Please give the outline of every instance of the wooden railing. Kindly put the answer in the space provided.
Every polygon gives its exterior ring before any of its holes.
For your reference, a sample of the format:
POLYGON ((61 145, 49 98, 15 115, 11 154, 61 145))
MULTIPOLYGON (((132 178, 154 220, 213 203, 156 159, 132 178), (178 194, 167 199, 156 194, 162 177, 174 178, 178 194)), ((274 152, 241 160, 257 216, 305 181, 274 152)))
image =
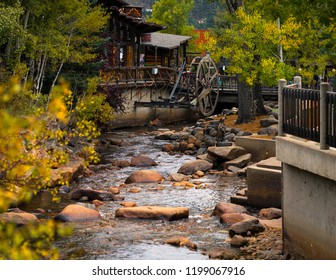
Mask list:
POLYGON ((104 78, 104 82, 109 84, 116 85, 126 85, 128 86, 132 84, 137 84, 160 83, 174 83, 176 78, 176 73, 175 69, 164 67, 151 67, 145 66, 147 67, 118 67, 114 68, 103 74, 104 78))
POLYGON ((330 147, 336 147, 336 93, 327 91, 330 86, 328 83, 321 83, 320 90, 302 89, 300 77, 295 77, 298 82, 288 87, 285 80, 279 80, 279 88, 278 95, 279 105, 279 136, 283 136, 287 133, 304 139, 319 142, 321 149, 327 149, 330 147))

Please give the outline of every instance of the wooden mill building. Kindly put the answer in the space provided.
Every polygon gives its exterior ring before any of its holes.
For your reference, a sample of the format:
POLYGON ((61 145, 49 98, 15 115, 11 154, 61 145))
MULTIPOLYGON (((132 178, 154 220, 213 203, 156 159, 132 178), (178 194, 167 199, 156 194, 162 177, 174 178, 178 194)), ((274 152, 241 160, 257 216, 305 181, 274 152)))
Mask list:
POLYGON ((145 60, 145 66, 161 66, 173 68, 177 67, 184 57, 186 59, 186 48, 188 41, 191 37, 168 34, 157 32, 164 30, 166 27, 154 23, 146 22, 143 18, 142 7, 131 5, 122 0, 100 0, 99 2, 106 7, 111 15, 108 28, 108 32, 111 40, 112 50, 110 50, 111 55, 110 60, 111 67, 125 67, 130 68, 140 66, 140 59, 144 54, 145 60))

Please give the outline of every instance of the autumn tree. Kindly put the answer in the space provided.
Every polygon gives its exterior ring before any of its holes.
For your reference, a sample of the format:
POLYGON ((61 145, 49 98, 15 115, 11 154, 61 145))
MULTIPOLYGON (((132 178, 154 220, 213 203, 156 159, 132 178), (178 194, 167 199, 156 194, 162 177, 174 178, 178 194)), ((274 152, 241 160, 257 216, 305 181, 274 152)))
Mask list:
MULTIPOLYGON (((46 72, 51 77, 50 88, 52 89, 60 74, 65 63, 70 63, 83 64, 95 58, 93 43, 99 40, 99 34, 107 23, 107 16, 102 8, 98 5, 92 6, 88 0, 78 0, 72 1, 60 0, 54 1, 48 0, 44 1, 30 0, 4 0, 0 9, 0 19, 6 21, 5 13, 9 10, 14 13, 17 19, 13 18, 19 26, 16 33, 10 33, 11 30, 7 28, 0 29, 0 54, 3 58, 3 63, 2 68, 12 75, 20 76, 23 80, 24 84, 30 82, 35 93, 40 92, 45 84, 46 72)), ((11 26, 7 19, 7 26, 11 26)))
POLYGON ((314 11, 304 19, 301 16, 297 2, 303 3, 305 1, 273 1, 271 6, 268 0, 252 1, 245 1, 226 1, 227 9, 222 19, 218 21, 210 39, 208 48, 212 50, 212 55, 224 56, 230 60, 229 71, 239 77, 238 103, 239 107, 238 122, 248 122, 253 116, 255 110, 257 114, 262 114, 261 85, 276 85, 277 79, 282 78, 290 79, 296 74, 302 76, 304 81, 309 84, 315 75, 320 75, 334 52, 334 24, 329 21, 328 25, 322 24, 320 19, 314 11), (284 2, 288 3, 288 7, 281 6, 284 2))

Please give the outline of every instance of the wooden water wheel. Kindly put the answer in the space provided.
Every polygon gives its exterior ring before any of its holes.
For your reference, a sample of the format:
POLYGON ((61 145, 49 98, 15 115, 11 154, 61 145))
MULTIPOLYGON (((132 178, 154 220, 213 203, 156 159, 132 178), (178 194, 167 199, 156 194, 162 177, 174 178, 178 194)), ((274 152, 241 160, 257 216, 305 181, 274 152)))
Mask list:
POLYGON ((205 116, 209 116, 213 114, 215 110, 218 100, 219 93, 218 80, 218 73, 217 68, 213 60, 208 56, 203 57, 195 57, 191 63, 190 72, 190 78, 189 82, 190 90, 192 94, 192 103, 196 103, 201 113, 205 116))

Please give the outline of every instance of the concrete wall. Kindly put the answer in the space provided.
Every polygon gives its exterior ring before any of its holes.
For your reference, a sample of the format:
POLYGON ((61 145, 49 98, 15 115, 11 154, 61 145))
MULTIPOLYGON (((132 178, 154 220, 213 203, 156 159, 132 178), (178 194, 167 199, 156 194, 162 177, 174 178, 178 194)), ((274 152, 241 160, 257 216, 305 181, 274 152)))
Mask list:
POLYGON ((251 159, 253 162, 257 162, 266 159, 270 157, 275 157, 276 150, 275 145, 275 140, 266 139, 258 138, 247 136, 237 137, 236 140, 236 145, 241 147, 245 149, 247 153, 251 153, 252 157, 251 159))
POLYGON ((137 88, 125 88, 123 94, 126 99, 126 109, 124 114, 116 114, 113 120, 109 123, 108 127, 111 129, 117 128, 148 125, 149 121, 158 118, 162 124, 172 123, 182 121, 194 120, 201 117, 200 116, 199 112, 188 108, 169 108, 147 107, 135 107, 134 105, 135 101, 147 102, 154 101, 163 101, 157 98, 160 97, 168 100, 170 92, 164 88, 142 87, 137 88))
POLYGON ((277 158, 283 162, 283 222, 284 252, 297 258, 304 259, 336 259, 336 168, 336 150, 319 150, 319 144, 294 138, 286 137, 277 137, 277 147, 276 145, 277 158))

